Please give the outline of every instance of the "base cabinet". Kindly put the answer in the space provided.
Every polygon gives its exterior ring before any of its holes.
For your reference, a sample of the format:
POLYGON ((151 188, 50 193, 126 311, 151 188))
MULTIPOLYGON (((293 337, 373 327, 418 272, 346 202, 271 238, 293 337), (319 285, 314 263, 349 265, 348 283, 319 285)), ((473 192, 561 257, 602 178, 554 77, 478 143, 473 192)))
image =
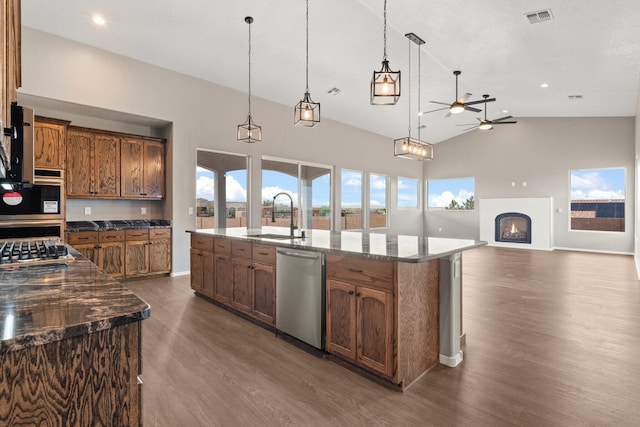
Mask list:
POLYGON ((195 291, 210 297, 214 297, 214 270, 213 237, 191 235, 191 250, 190 254, 191 268, 191 273, 190 278, 191 288, 195 291))
POLYGON ((268 324, 275 325, 275 265, 268 265, 260 263, 253 263, 253 299, 251 312, 256 317, 268 324))

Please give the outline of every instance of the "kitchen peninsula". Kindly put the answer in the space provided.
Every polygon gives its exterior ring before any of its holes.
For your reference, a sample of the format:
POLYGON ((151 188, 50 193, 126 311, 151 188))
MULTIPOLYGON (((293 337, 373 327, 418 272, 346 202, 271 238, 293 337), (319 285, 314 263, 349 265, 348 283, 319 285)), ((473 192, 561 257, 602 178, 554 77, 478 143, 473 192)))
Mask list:
POLYGON ((404 390, 427 371, 439 363, 454 367, 463 361, 460 346, 461 324, 461 290, 462 252, 486 244, 482 241, 357 232, 333 232, 322 230, 308 230, 305 237, 289 238, 289 229, 273 227, 255 228, 200 229, 191 231, 191 280, 194 291, 241 314, 254 319, 275 330, 276 247, 321 252, 326 256, 326 309, 325 350, 337 359, 358 367, 404 390))
POLYGON ((36 265, 0 265, 0 329, 3 333, 0 343, 0 425, 141 425, 141 383, 137 376, 141 373, 141 321, 150 316, 150 307, 122 285, 105 274, 77 251, 69 249, 70 258, 64 262, 36 265))

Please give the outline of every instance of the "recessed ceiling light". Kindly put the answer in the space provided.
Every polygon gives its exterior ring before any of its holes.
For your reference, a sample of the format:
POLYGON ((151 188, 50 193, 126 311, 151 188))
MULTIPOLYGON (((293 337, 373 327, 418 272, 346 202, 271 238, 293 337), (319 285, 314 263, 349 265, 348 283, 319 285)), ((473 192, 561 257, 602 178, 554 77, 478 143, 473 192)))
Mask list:
POLYGON ((105 25, 106 22, 104 18, 100 15, 95 15, 92 17, 92 21, 97 25, 101 26, 105 25))
POLYGON ((542 88, 548 88, 549 86, 549 84, 547 83, 543 83, 539 86, 542 88))
POLYGON ((504 109, 506 110, 502 110, 502 113, 508 113, 508 110, 504 109))

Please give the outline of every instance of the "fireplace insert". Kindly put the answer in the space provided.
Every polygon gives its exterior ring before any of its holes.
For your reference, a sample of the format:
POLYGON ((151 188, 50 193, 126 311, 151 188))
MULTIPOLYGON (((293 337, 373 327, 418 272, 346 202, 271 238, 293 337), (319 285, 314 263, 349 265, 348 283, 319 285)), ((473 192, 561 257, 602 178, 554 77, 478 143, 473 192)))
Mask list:
POLYGON ((531 218, 527 215, 520 213, 508 212, 496 216, 495 221, 495 242, 501 242, 516 243, 531 244, 531 218))

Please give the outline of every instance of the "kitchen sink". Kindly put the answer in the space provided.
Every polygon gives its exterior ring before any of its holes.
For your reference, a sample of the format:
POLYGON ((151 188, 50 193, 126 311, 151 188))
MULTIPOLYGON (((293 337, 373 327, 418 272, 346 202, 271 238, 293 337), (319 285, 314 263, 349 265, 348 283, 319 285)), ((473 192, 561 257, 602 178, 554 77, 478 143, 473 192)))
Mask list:
POLYGON ((276 234, 270 233, 267 233, 263 234, 250 234, 245 236, 248 237, 261 238, 268 239, 272 239, 285 240, 296 239, 301 238, 301 236, 297 236, 291 237, 290 235, 276 234))

